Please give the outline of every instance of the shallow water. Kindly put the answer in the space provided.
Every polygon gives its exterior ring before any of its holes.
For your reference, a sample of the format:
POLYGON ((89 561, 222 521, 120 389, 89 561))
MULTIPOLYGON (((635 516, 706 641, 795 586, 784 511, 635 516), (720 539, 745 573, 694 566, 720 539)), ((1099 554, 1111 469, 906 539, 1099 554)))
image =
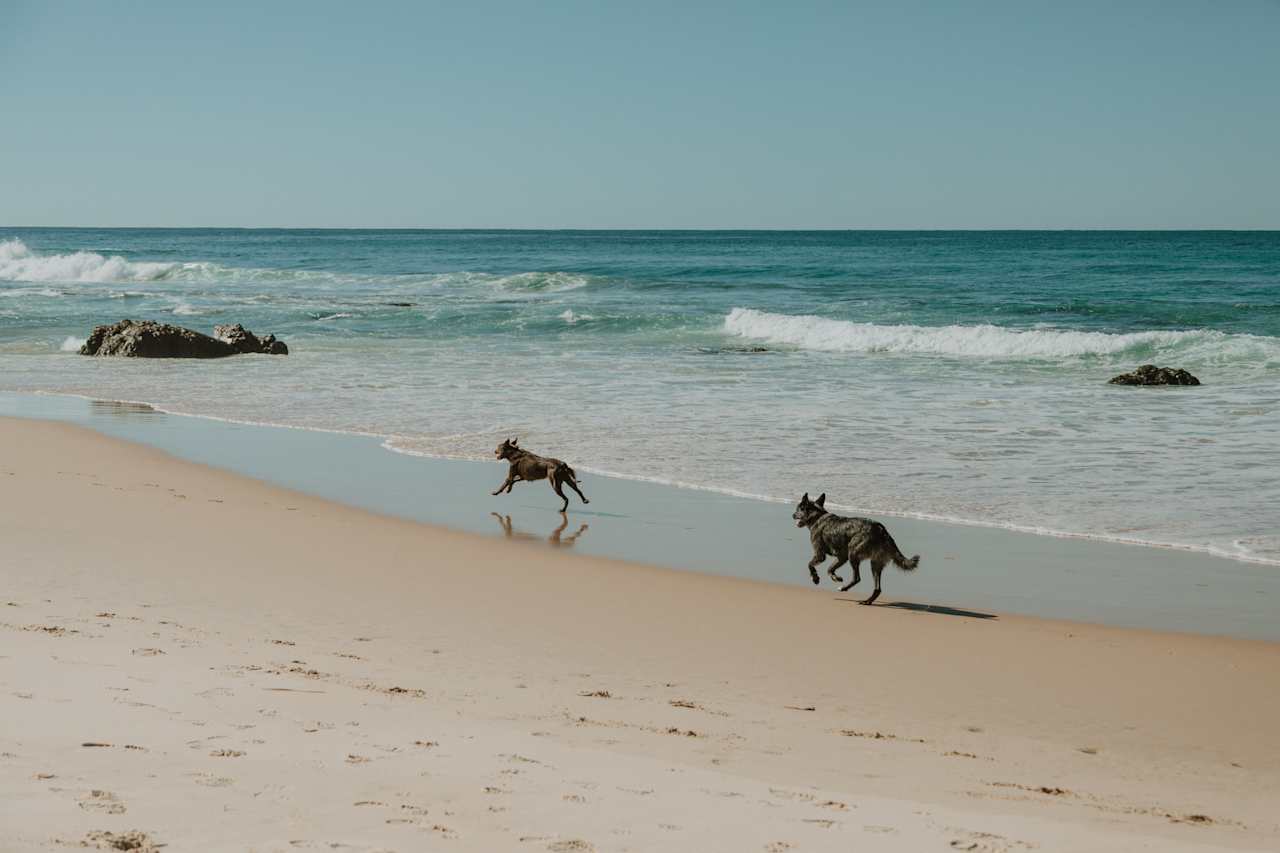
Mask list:
MULTIPOLYGON (((568 551, 812 589, 806 565, 811 553, 807 531, 795 528, 789 505, 624 479, 583 475, 583 486, 591 505, 572 504, 566 516, 546 483, 521 484, 509 495, 491 496, 506 471, 503 464, 397 456, 385 452, 377 438, 248 425, 164 414, 146 406, 66 397, 0 393, 0 416, 42 417, 78 424, 114 436, 151 445, 176 455, 377 512, 568 551)), ((885 519, 904 552, 922 555, 919 569, 909 573, 886 568, 882 605, 930 615, 922 618, 998 619, 1002 612, 1133 627, 1280 641, 1280 574, 1271 567, 1195 553, 1076 539, 1056 539, 1011 531, 913 519, 885 519)), ((862 584, 833 598, 833 606, 850 606, 870 593, 871 575, 864 563, 862 584)), ((502 589, 502 578, 476 577, 476 582, 502 589)), ((430 557, 405 554, 408 564, 430 557)), ((821 592, 833 587, 823 574, 821 592)), ((517 556, 511 571, 523 571, 517 556)))
POLYGON ((1234 558, 1280 562, 1280 233, 990 232, 538 232, 0 229, 0 389, 53 391, 153 403, 165 409, 240 420, 375 434, 401 453, 482 459, 507 434, 593 471, 778 499, 824 490, 837 507, 1192 548, 1234 558), (93 325, 126 317, 161 319, 203 329, 228 321, 283 336, 293 351, 287 360, 250 356, 210 363, 93 361, 71 354, 93 325), (1149 361, 1190 369, 1206 383, 1199 388, 1137 389, 1107 386, 1109 376, 1149 361))

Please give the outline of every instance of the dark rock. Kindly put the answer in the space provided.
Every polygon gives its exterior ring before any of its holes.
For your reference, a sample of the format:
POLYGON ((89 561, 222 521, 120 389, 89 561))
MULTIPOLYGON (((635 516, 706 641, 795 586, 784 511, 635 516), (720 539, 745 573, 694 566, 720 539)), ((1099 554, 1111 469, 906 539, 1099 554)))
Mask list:
POLYGON ((387 302, 386 305, 394 307, 413 307, 415 303, 409 302, 387 302))
POLYGON ((279 355, 288 355, 288 348, 284 343, 276 339, 274 335, 269 335, 259 338, 239 324, 232 325, 219 325, 214 327, 214 337, 229 344, 238 353, 257 353, 279 355))
POLYGON ((96 327, 80 350, 81 355, 115 356, 151 358, 216 358, 234 354, 235 350, 225 342, 185 328, 151 321, 135 321, 126 319, 114 324, 96 327))
POLYGON ((215 331, 226 330, 228 335, 235 338, 235 342, 221 337, 213 337, 182 327, 151 321, 135 321, 126 319, 114 324, 97 326, 79 351, 81 355, 153 358, 218 358, 245 352, 260 352, 276 354, 287 354, 287 347, 272 336, 260 339, 238 326, 217 327, 215 331), (243 334, 243 338, 235 336, 234 329, 243 334))
POLYGON ((1109 384, 1142 386, 1161 385, 1171 385, 1196 386, 1201 384, 1199 380, 1186 370, 1163 367, 1147 364, 1139 367, 1130 373, 1120 375, 1109 380, 1109 384))
POLYGON ((744 346, 706 347, 698 347, 697 351, 703 354, 717 355, 722 354, 760 354, 773 352, 765 346, 751 345, 744 346))

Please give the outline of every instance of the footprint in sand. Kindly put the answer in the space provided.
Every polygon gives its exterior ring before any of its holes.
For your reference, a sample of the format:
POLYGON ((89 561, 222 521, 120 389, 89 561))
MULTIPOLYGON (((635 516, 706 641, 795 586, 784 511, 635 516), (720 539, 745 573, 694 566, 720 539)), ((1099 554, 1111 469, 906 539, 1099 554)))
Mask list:
POLYGON ((137 830, 118 833, 107 831, 90 831, 78 846, 112 850, 131 851, 138 853, 157 853, 162 846, 145 833, 137 830))
POLYGON ((127 810, 125 806, 113 792, 95 789, 90 791, 79 799, 79 808, 89 811, 97 811, 109 814, 124 814, 127 810))
POLYGON ((1027 842, 1012 840, 996 834, 976 831, 964 832, 964 838, 954 839, 949 843, 952 849, 964 851, 976 851, 976 853, 1009 853, 1014 850, 1021 849, 1032 849, 1035 845, 1027 842))
POLYGON ((556 853, 593 853, 596 849, 592 843, 581 839, 567 839, 569 840, 556 841, 548 844, 547 849, 556 853))
POLYGON ((226 787, 234 784, 234 779, 228 777, 218 776, 208 773, 196 773, 191 775, 197 784, 208 787, 226 787))

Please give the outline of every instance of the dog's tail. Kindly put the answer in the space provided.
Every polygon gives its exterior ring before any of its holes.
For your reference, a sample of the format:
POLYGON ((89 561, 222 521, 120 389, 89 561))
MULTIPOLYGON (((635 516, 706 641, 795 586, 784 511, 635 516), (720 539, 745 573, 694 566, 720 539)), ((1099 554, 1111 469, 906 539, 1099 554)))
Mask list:
POLYGON ((918 567, 920 559, 919 555, 915 555, 908 559, 904 556, 895 544, 894 549, 894 554, 892 558, 893 563, 898 566, 901 570, 908 571, 913 571, 918 567))

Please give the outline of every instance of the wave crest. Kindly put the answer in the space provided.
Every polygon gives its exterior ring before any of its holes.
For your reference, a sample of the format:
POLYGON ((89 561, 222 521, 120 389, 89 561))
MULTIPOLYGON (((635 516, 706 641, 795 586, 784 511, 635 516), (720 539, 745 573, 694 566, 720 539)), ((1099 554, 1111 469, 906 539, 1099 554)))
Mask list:
MULTIPOLYGON (((477 291, 496 300, 527 299, 579 289, 592 284, 592 277, 572 273, 532 271, 501 275, 469 271, 389 275, 321 270, 229 267, 209 262, 153 262, 131 261, 119 255, 109 256, 89 251, 60 254, 42 254, 34 252, 19 239, 0 240, 0 281, 72 283, 186 282, 211 283, 332 285, 355 284, 387 284, 402 288, 433 287, 465 293, 477 291)), ((147 294, 126 291, 110 293, 112 298, 128 298, 147 294)), ((35 295, 63 295, 58 292, 35 295)), ((28 292, 13 295, 33 295, 28 292)))
POLYGON ((1201 355, 1258 356, 1265 360, 1280 357, 1280 339, 1203 330, 1114 333, 1049 329, 1018 330, 989 325, 955 325, 935 327, 862 323, 805 315, 785 315, 738 307, 733 309, 724 319, 724 330, 731 335, 818 351, 879 353, 883 352, 1001 359, 1103 356, 1176 348, 1180 350, 1207 348, 1201 355))
POLYGON ((131 262, 118 255, 106 256, 94 252, 80 251, 68 254, 53 254, 43 255, 32 252, 21 240, 11 239, 0 243, 0 280, 39 282, 89 282, 152 281, 164 279, 173 273, 191 265, 176 263, 146 262, 131 262))

